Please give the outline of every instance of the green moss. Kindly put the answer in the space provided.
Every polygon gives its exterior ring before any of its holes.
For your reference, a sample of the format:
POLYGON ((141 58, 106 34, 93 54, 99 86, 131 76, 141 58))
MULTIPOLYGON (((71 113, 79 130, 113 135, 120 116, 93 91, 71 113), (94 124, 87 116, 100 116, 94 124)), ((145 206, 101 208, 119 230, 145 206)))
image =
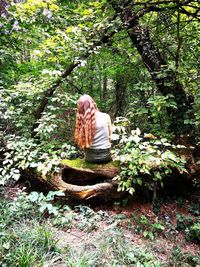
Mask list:
POLYGON ((71 160, 65 159, 61 160, 61 164, 70 166, 71 167, 78 168, 89 169, 93 169, 106 168, 104 167, 108 168, 119 167, 119 161, 112 161, 108 163, 100 164, 89 163, 84 160, 85 159, 78 159, 80 158, 71 160))

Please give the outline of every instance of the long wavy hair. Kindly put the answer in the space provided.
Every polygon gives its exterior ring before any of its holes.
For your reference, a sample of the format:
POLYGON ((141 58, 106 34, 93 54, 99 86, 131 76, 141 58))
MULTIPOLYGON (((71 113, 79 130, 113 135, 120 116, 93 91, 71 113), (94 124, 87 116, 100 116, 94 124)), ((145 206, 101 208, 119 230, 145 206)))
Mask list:
POLYGON ((76 121, 75 136, 75 140, 79 147, 83 149, 88 148, 92 143, 95 133, 96 129, 96 125, 95 112, 98 110, 97 105, 93 99, 88 95, 85 94, 79 98, 77 105, 76 121))

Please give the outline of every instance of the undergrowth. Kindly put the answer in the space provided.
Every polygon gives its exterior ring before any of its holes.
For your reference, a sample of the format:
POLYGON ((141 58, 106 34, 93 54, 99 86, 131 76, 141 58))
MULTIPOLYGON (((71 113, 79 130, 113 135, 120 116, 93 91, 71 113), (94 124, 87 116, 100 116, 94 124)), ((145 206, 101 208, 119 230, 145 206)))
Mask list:
POLYGON ((130 266, 144 267, 173 266, 198 266, 199 257, 198 252, 195 255, 191 253, 183 251, 183 248, 177 244, 177 239, 175 238, 180 232, 185 234, 185 242, 198 242, 199 232, 198 233, 199 217, 192 216, 186 217, 177 213, 177 222, 174 226, 170 221, 163 218, 153 217, 135 212, 128 215, 122 212, 113 213, 100 209, 96 211, 88 206, 80 205, 73 207, 66 205, 61 205, 56 199, 60 194, 60 192, 50 192, 46 196, 41 193, 33 192, 29 195, 22 191, 12 201, 0 196, 0 266, 7 267, 13 267, 17 266, 22 267, 46 266, 51 267, 61 266, 72 267, 90 267, 94 266, 98 267, 103 266, 113 267, 130 266), (171 240, 173 245, 171 250, 167 251, 164 245, 165 240, 171 240), (166 254, 164 259, 159 256, 161 252, 166 254), (161 247, 158 242, 163 243, 161 247), (136 240, 140 240, 139 244, 136 240))

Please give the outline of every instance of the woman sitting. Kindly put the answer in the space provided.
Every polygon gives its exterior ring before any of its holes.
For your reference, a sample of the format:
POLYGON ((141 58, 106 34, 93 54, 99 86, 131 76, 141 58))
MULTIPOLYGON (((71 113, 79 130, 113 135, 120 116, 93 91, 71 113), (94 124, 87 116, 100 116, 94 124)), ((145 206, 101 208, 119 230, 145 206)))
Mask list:
POLYGON ((76 123, 75 136, 75 140, 79 147, 84 150, 85 156, 85 160, 92 163, 104 163, 108 162, 112 160, 110 150, 111 145, 110 141, 111 131, 111 120, 109 115, 105 113, 100 112, 97 107, 97 105, 93 99, 88 95, 84 95, 79 98, 77 105, 76 123))

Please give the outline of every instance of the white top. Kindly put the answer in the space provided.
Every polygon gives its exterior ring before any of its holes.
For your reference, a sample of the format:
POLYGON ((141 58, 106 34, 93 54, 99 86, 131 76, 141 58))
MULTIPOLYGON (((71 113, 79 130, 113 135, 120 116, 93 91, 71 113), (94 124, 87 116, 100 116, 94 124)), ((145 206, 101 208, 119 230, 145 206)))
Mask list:
POLYGON ((111 147, 111 144, 109 140, 109 126, 111 126, 111 120, 109 115, 108 114, 97 111, 95 114, 96 118, 96 132, 92 143, 89 148, 96 149, 106 149, 111 147))

